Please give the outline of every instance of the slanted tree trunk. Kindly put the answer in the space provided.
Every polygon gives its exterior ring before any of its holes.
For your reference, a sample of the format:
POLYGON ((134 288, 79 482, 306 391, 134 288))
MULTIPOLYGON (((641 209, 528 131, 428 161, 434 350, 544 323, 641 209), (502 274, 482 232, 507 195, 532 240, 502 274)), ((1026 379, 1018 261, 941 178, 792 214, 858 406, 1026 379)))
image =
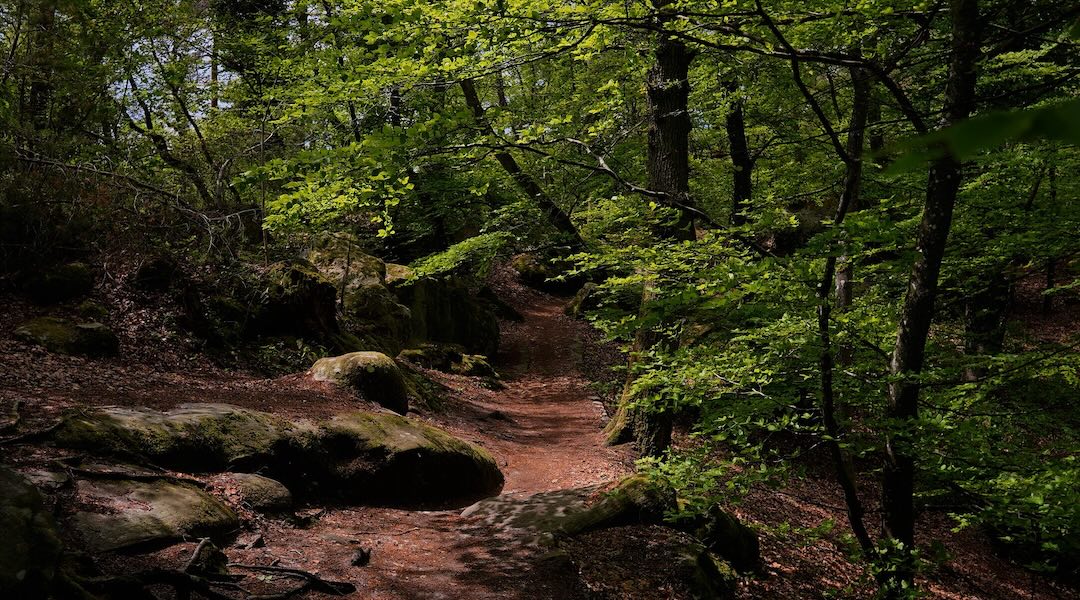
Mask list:
MULTIPOLYGON (((933 317, 940 270, 952 221, 953 211, 962 177, 962 164, 950 155, 933 161, 930 168, 923 213, 916 240, 916 255, 900 316, 890 367, 893 381, 889 383, 886 416, 891 424, 887 433, 882 484, 882 533, 892 543, 895 554, 883 578, 887 597, 900 598, 902 586, 911 586, 914 578, 913 550, 915 533, 915 513, 913 499, 915 483, 915 457, 913 430, 916 426, 920 388, 916 379, 923 367, 927 340, 933 317)), ((952 31, 949 74, 944 99, 944 127, 969 118, 974 109, 977 61, 979 57, 978 0, 950 0, 952 31)))
POLYGON ((733 225, 743 225, 746 221, 745 213, 752 193, 752 180, 753 160, 750 154, 745 129, 744 102, 738 95, 738 83, 733 80, 727 82, 725 86, 729 92, 731 104, 725 120, 727 137, 729 142, 730 154, 733 170, 733 187, 731 221, 733 225))
MULTIPOLYGON (((522 191, 537 203, 553 227, 564 235, 574 247, 580 247, 583 243, 579 233, 566 212, 554 202, 535 179, 521 168, 514 157, 507 150, 495 153, 496 160, 511 177, 522 191)), ((467 79, 460 82, 466 103, 478 124, 485 129, 491 129, 485 119, 485 109, 476 91, 473 81, 467 79)))

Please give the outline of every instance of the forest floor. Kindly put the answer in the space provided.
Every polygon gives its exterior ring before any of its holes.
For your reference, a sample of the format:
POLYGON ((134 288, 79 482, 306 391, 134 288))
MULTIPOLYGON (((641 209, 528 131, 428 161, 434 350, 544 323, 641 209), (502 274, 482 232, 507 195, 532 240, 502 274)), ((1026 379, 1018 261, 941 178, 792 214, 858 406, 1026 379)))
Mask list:
MULTIPOLYGON (((503 322, 501 349, 495 361, 506 388, 490 391, 473 378, 427 372, 448 390, 445 408, 418 416, 490 451, 507 478, 501 496, 511 501, 539 493, 600 486, 633 471, 631 448, 603 446, 604 403, 592 382, 620 357, 584 323, 567 318, 561 311, 566 300, 527 289, 501 275, 495 283, 500 295, 525 316, 523 323, 503 322)), ((236 544, 225 549, 231 561, 252 564, 276 564, 308 570, 328 579, 354 582, 357 596, 377 600, 448 599, 576 599, 596 596, 567 564, 547 559, 547 548, 530 535, 478 516, 462 516, 460 507, 444 510, 408 510, 374 507, 306 505, 297 510, 312 521, 307 528, 246 512, 247 523, 236 544), (350 562, 360 547, 371 550, 370 563, 360 568, 350 562)), ((121 338, 136 358, 95 361, 51 355, 11 340, 12 324, 33 310, 14 302, 0 328, 0 403, 22 402, 27 429, 50 422, 62 409, 75 405, 149 406, 163 410, 186 402, 227 402, 296 418, 326 416, 356 408, 371 408, 350 394, 297 375, 264 379, 220 369, 198 358, 155 352, 145 335, 121 338)), ((740 583, 741 599, 861 598, 870 593, 864 572, 847 558, 842 497, 825 469, 810 468, 807 475, 780 489, 757 489, 732 511, 761 532, 764 573, 740 583), (812 528, 835 521, 835 530, 816 538, 802 538, 779 526, 785 522, 796 528, 812 528)), ((928 539, 942 539, 952 559, 922 582, 929 597, 945 599, 1080 598, 1080 594, 1044 577, 1034 575, 992 552, 988 538, 974 529, 951 534, 952 522, 942 514, 924 516, 920 529, 928 539)), ((631 571, 664 570, 648 550, 648 532, 628 531, 626 536, 603 537, 593 551, 600 562, 635 556, 631 571), (644 558, 619 544, 641 543, 644 535, 644 558)), ((106 571, 125 572, 141 567, 182 567, 196 545, 194 540, 145 555, 104 557, 101 563, 106 571)), ((55 456, 55 449, 35 446, 8 452, 3 461, 28 464, 55 456)), ((659 587, 641 598, 678 598, 677 586, 659 587)))

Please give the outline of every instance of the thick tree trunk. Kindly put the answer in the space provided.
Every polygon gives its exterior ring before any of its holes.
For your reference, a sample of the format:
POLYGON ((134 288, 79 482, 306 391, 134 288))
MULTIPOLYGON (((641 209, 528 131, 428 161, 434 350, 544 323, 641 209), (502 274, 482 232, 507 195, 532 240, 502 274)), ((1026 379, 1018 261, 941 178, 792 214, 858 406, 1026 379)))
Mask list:
POLYGON ((53 93, 53 70, 57 3, 53 0, 42 1, 31 16, 29 37, 30 49, 29 63, 30 67, 29 97, 26 108, 30 122, 38 138, 49 126, 49 109, 53 93))
MULTIPOLYGON (((696 238, 696 228, 693 214, 694 206, 689 193, 689 137, 691 125, 688 109, 689 86, 688 73, 694 53, 679 41, 665 38, 659 41, 655 55, 655 61, 648 74, 646 83, 649 121, 647 161, 648 183, 650 189, 667 195, 675 207, 682 207, 677 222, 656 232, 659 237, 687 240, 696 238)), ((633 440, 642 456, 660 456, 667 450, 671 442, 673 419, 670 411, 662 409, 631 410, 627 405, 635 399, 630 393, 633 382, 632 371, 626 382, 618 413, 608 426, 607 432, 609 444, 633 440)), ((654 332, 643 328, 636 335, 631 359, 633 368, 634 355, 651 348, 659 342, 654 332)), ((647 287, 643 295, 642 310, 646 310, 656 291, 647 287)))
MULTIPOLYGON (((682 42, 671 39, 661 39, 655 53, 655 62, 647 74, 648 123, 647 163, 648 185, 651 190, 666 194, 676 206, 693 207, 689 192, 689 138, 691 122, 688 110, 689 85, 688 74, 693 54, 682 42)), ((686 240, 695 238, 695 227, 693 212, 682 209, 675 225, 660 232, 665 237, 686 240)))
POLYGON ((746 212, 752 192, 752 179, 753 161, 749 151, 745 127, 744 103, 738 95, 738 83, 730 80, 726 85, 730 97, 731 105, 726 116, 726 131, 728 140, 733 171, 733 187, 731 221, 733 225, 740 225, 746 222, 746 212))
MULTIPOLYGON (((882 488, 883 535, 891 541, 897 554, 893 568, 885 574, 886 595, 899 598, 902 586, 911 586, 914 576, 914 567, 911 553, 914 548, 915 514, 913 499, 915 483, 915 457, 912 430, 918 417, 919 386, 915 379, 923 368, 926 344, 933 317, 939 274, 951 225, 954 207, 962 176, 962 164, 950 156, 934 160, 930 168, 923 214, 917 235, 916 255, 902 309, 890 367, 894 379, 889 385, 886 415, 893 429, 887 433, 882 488)), ((979 55, 978 0, 950 0, 950 11, 952 26, 950 69, 945 95, 945 126, 955 124, 970 116, 974 108, 977 59, 979 55)))
MULTIPOLYGON (((505 150, 495 154, 496 160, 511 177, 522 191, 536 202, 544 213, 550 224, 563 234, 575 248, 584 245, 579 233, 567 213, 548 196, 540 185, 533 177, 523 170, 511 154, 505 150)), ((460 82, 466 103, 478 124, 485 128, 489 128, 485 119, 485 110, 472 81, 467 79, 460 82)))

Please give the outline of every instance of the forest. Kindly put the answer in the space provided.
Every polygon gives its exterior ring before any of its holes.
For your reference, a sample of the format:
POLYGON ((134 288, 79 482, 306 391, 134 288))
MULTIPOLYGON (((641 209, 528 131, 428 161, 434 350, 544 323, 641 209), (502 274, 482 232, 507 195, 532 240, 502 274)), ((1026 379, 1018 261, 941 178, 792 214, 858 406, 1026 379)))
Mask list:
POLYGON ((0 598, 37 600, 368 598, 375 599, 1080 599, 1080 4, 1044 0, 0 0, 0 532, 0 598))

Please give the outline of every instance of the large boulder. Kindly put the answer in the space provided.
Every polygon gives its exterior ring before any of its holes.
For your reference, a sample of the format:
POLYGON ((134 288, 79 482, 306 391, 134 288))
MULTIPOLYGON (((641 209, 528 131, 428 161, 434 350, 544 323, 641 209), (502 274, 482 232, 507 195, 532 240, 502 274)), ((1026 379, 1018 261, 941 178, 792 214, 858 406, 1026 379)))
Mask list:
POLYGON ((316 423, 287 421, 266 413, 221 404, 190 404, 165 412, 142 409, 109 408, 80 410, 67 414, 51 435, 57 446, 84 450, 90 453, 142 458, 164 468, 192 471, 258 470, 286 484, 293 492, 309 497, 330 495, 356 501, 403 505, 442 505, 498 493, 504 478, 490 454, 441 430, 397 415, 354 412, 316 423))
POLYGON ((272 415, 224 404, 184 404, 168 412, 161 412, 145 408, 104 408, 74 411, 66 415, 52 435, 58 445, 69 448, 83 449, 97 454, 144 458, 156 465, 196 472, 208 472, 266 464, 284 443, 291 423, 272 415))
POLYGON ((348 387, 358 392, 366 399, 401 414, 407 414, 409 403, 409 391, 404 377, 396 362, 387 355, 377 352, 365 351, 320 359, 311 367, 309 374, 317 381, 327 381, 348 387))
POLYGON ((0 546, 0 598, 35 600, 51 597, 52 583, 57 574, 62 547, 54 522, 48 510, 44 507, 42 497, 38 490, 19 474, 0 465, 0 530, 5 538, 0 546))
POLYGON ((460 344, 470 351, 490 356, 497 351, 499 336, 498 321, 487 303, 478 300, 466 284, 453 277, 421 277, 399 281, 392 289, 402 304, 409 308, 412 318, 411 324, 413 341, 420 342, 428 341, 460 344))
POLYGON ((41 304, 50 304, 62 302, 87 295, 92 289, 94 284, 94 273, 89 265, 79 262, 72 262, 40 271, 29 278, 25 284, 25 290, 28 296, 35 302, 41 304))
POLYGON ((337 416, 293 436, 292 470, 293 487, 319 485, 325 488, 324 493, 339 495, 348 500, 399 505, 445 505, 495 494, 502 488, 503 477, 494 460, 486 451, 431 426, 396 415, 357 412, 337 416))
POLYGON ((290 260, 272 264, 267 270, 260 285, 262 289, 250 331, 262 335, 292 335, 308 339, 328 339, 339 331, 336 313, 336 286, 311 263, 305 260, 290 260))
POLYGON ((356 291, 372 285, 384 285, 388 266, 380 259, 365 253, 355 237, 344 234, 323 234, 314 241, 313 248, 307 252, 306 259, 338 287, 345 301, 345 308, 348 309, 351 295, 356 291))
POLYGON ((94 322, 76 323, 57 317, 38 317, 25 322, 15 330, 15 337, 26 342, 41 346, 52 352, 71 355, 82 355, 93 357, 115 356, 119 351, 119 340, 113 331, 103 324, 94 322))
POLYGON ((137 289, 148 291, 161 291, 167 289, 173 282, 179 274, 179 265, 170 257, 162 255, 147 257, 139 266, 131 278, 131 285, 137 289))
POLYGON ((305 257, 336 287, 342 310, 346 320, 343 326, 372 345, 397 351, 411 336, 410 328, 411 316, 408 308, 400 304, 392 292, 386 287, 388 266, 380 259, 366 253, 355 236, 344 234, 325 234, 318 237, 305 257))
POLYGON ((72 518, 72 523, 89 549, 96 551, 108 551, 163 544, 195 536, 222 534, 236 529, 239 525, 237 515, 223 503, 190 483, 163 478, 153 480, 97 479, 80 480, 77 485, 77 493, 82 505, 93 508, 76 513, 72 518))
POLYGON ((351 331, 362 338, 374 341, 376 345, 395 352, 412 337, 412 315, 410 309, 400 303, 395 295, 383 285, 372 284, 356 288, 346 296, 344 315, 346 319, 345 326, 351 331))

